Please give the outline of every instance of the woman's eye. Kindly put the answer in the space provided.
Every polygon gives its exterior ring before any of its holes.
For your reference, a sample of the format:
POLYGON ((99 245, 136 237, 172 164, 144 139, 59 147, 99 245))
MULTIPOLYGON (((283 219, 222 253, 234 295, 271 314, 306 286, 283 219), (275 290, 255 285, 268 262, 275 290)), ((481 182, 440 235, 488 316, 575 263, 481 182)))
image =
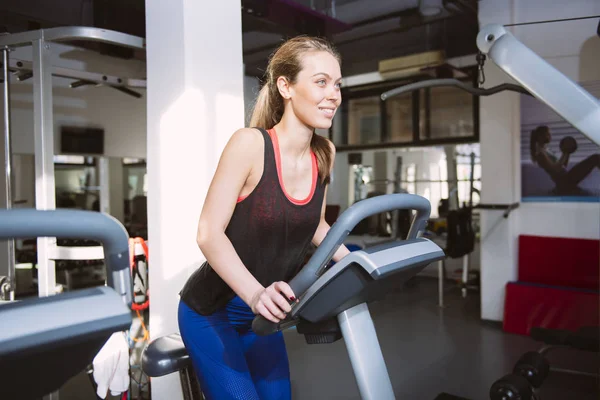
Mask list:
POLYGON ((324 85, 326 83, 324 79, 323 79, 316 82, 320 85, 324 85))

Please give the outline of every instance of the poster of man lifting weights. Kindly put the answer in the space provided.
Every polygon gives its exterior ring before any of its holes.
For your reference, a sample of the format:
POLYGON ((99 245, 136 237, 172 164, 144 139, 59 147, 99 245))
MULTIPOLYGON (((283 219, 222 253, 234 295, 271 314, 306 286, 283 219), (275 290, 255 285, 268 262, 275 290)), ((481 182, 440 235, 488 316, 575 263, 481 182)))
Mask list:
MULTIPOLYGON (((545 104, 528 95, 521 95, 521 196, 523 202, 600 202, 600 147, 587 138, 545 104)), ((600 81, 581 86, 596 97, 600 97, 600 81)))

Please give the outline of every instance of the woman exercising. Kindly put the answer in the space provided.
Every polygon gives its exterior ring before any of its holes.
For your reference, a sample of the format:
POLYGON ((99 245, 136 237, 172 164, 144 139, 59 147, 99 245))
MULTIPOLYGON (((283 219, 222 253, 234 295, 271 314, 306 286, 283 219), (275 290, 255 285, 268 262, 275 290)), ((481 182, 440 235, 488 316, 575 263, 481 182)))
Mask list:
POLYGON ((567 169, 570 154, 574 153, 577 149, 577 143, 573 137, 568 136, 562 139, 559 145, 562 155, 558 159, 547 147, 551 140, 551 134, 548 126, 539 126, 532 131, 530 138, 530 151, 532 161, 537 164, 548 173, 556 185, 558 192, 571 192, 576 189, 578 184, 589 175, 594 168, 600 168, 600 154, 595 154, 591 155, 568 170, 567 169))
MULTIPOLYGON (((326 191, 336 151, 332 143, 314 132, 316 128, 328 129, 341 102, 340 86, 341 74, 339 54, 325 40, 308 37, 298 37, 285 42, 271 57, 266 73, 266 82, 259 93, 251 120, 251 128, 240 129, 233 134, 222 154, 206 198, 199 222, 197 240, 207 262, 191 275, 181 292, 178 314, 180 332, 193 364, 206 399, 291 399, 289 364, 282 332, 260 337, 251 330, 251 323, 257 313, 274 322, 284 319, 296 297, 287 282, 299 272, 312 243, 319 246, 330 228, 324 218, 326 191)), ((342 245, 332 258, 337 262, 349 252, 342 245)))

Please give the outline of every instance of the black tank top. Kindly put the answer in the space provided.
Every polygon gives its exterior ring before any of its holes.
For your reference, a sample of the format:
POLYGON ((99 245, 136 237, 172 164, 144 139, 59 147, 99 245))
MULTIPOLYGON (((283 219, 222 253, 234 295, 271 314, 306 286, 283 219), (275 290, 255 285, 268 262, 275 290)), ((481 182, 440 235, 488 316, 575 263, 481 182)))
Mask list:
MULTIPOLYGON (((288 281, 296 275, 304 264, 306 255, 319 223, 324 194, 325 186, 318 177, 318 168, 315 155, 311 151, 312 161, 312 187, 309 196, 303 200, 292 199, 285 191, 281 175, 280 159, 277 137, 273 130, 267 131, 260 129, 264 139, 264 167, 262 175, 256 187, 247 197, 239 199, 225 232, 243 263, 258 281, 265 287, 276 281, 288 281)), ((202 266, 191 275, 180 293, 182 301, 199 314, 208 315, 227 304, 236 295, 206 261, 202 266)))

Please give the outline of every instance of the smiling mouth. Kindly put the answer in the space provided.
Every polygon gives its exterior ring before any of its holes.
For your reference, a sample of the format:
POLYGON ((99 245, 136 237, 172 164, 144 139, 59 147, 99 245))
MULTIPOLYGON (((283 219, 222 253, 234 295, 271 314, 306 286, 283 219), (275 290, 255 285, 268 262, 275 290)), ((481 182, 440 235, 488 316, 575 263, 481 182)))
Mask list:
POLYGON ((327 116, 333 116, 335 112, 335 109, 325 108, 318 108, 327 116))

